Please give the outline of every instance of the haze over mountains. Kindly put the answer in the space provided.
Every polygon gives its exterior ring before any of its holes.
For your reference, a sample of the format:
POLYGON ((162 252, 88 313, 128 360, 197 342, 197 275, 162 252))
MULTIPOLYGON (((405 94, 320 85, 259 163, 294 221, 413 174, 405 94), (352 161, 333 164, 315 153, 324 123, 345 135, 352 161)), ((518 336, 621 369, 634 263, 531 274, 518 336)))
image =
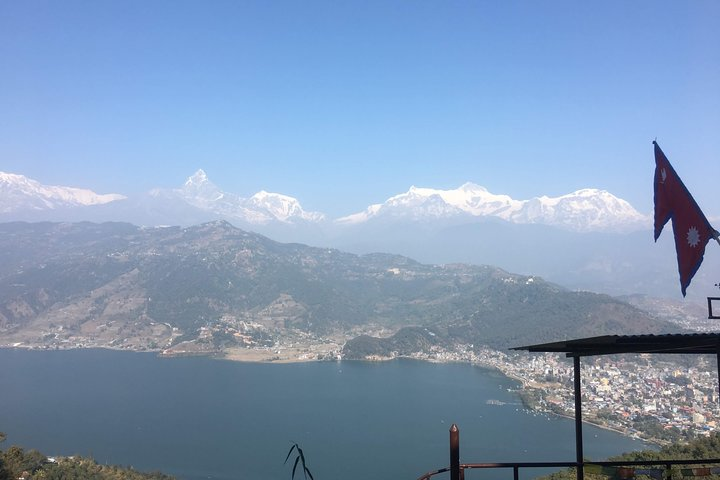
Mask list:
MULTIPOLYGON (((200 169, 182 185, 173 189, 155 189, 143 195, 98 194, 86 189, 46 186, 18 174, 0 174, 0 221, 121 221, 146 226, 169 225, 187 226, 220 219, 228 221, 239 228, 264 234, 276 240, 337 248, 359 254, 382 252, 405 255, 425 263, 465 263, 494 265, 516 273, 539 275, 565 286, 615 294, 639 293, 680 297, 671 235, 666 235, 655 245, 652 240, 651 218, 637 211, 627 202, 603 190, 588 188, 554 198, 543 196, 523 201, 489 191, 470 182, 452 190, 413 187, 380 203, 369 206, 363 211, 332 220, 320 212, 305 211, 297 199, 283 194, 261 191, 249 197, 223 191, 200 169)), ((715 281, 701 270, 689 290, 692 299, 695 292, 701 297, 715 281)))

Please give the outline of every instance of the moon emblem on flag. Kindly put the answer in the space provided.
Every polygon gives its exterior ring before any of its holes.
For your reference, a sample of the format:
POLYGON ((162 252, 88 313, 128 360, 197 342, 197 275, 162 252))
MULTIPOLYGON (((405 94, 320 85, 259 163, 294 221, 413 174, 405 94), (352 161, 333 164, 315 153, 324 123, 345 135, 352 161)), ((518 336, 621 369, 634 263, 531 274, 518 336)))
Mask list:
POLYGON ((661 172, 661 183, 664 183, 667 177, 667 174, 665 168, 662 168, 660 174, 661 172))
POLYGON ((698 231, 696 227, 693 226, 688 230, 687 235, 687 239, 688 245, 692 247, 696 247, 700 242, 700 236, 698 231))

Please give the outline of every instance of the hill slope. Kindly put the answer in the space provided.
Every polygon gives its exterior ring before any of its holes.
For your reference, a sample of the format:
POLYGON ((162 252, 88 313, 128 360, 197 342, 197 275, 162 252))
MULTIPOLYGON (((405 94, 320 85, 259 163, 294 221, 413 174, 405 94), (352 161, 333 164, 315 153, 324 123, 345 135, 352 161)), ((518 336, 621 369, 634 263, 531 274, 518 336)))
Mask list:
POLYGON ((14 223, 0 224, 0 344, 111 346, 131 348, 159 348, 183 340, 207 339, 216 345, 269 343, 292 332, 324 336, 373 327, 395 332, 404 327, 422 327, 402 333, 407 348, 415 348, 423 335, 429 344, 477 343, 502 348, 539 341, 599 334, 655 333, 678 330, 636 308, 608 296, 568 290, 537 277, 512 274, 491 266, 447 265, 425 265, 402 256, 375 254, 358 256, 331 249, 279 243, 219 221, 186 228, 143 228, 117 223, 92 224, 14 223))

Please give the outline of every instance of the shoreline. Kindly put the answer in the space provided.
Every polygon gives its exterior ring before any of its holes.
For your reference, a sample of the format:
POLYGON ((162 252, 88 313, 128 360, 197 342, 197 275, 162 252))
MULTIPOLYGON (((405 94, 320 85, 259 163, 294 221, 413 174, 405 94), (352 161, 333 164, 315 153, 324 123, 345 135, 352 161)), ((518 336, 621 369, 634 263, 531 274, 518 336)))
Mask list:
MULTIPOLYGON (((447 360, 436 358, 421 358, 403 355, 383 357, 375 356, 371 358, 359 359, 321 358, 301 357, 307 354, 306 350, 295 348, 288 348, 281 354, 270 349, 248 349, 240 348, 214 352, 210 351, 187 351, 164 353, 165 349, 137 349, 108 346, 58 347, 53 348, 28 345, 1 345, 1 349, 11 349, 37 351, 97 350, 122 351, 132 353, 155 353, 157 358, 200 357, 206 357, 216 360, 246 363, 269 364, 298 364, 314 362, 356 362, 381 363, 397 360, 410 360, 442 364, 458 363, 470 365, 490 371, 494 371, 519 384, 517 394, 524 408, 529 411, 536 412, 568 419, 574 421, 574 416, 540 408, 534 408, 526 404, 521 395, 521 391, 535 390, 544 391, 541 385, 527 380, 508 371, 493 363, 459 359, 447 360)), ((663 446, 669 443, 660 439, 640 437, 622 429, 603 424, 584 418, 582 423, 620 434, 626 437, 641 441, 650 445, 663 446)))

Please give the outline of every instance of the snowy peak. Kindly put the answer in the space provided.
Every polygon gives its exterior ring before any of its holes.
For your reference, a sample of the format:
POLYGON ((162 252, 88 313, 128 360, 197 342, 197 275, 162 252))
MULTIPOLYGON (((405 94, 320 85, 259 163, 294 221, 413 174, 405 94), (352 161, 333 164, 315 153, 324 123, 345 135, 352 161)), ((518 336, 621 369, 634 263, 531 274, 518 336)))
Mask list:
MULTIPOLYGON (((357 225, 377 219, 392 221, 436 222, 441 221, 464 222, 477 218, 496 218, 519 224, 542 224, 579 232, 600 231, 628 231, 649 228, 652 219, 641 214, 627 202, 603 190, 587 188, 556 197, 541 196, 527 200, 516 200, 507 195, 494 194, 484 187, 468 182, 454 189, 446 190, 412 186, 406 192, 388 198, 385 202, 371 205, 363 211, 334 220, 336 225, 357 225)), ((162 212, 191 211, 186 207, 193 206, 203 217, 224 219, 258 226, 316 224, 326 220, 322 213, 305 211, 297 199, 286 195, 261 190, 248 198, 224 191, 212 182, 204 170, 199 169, 178 188, 169 190, 155 190, 149 193, 162 212)), ((0 172, 0 213, 12 218, 41 217, 49 212, 65 212, 68 208, 107 204, 127 198, 117 194, 102 195, 86 189, 44 185, 22 175, 0 172)))
POLYGON ((521 210, 512 216, 515 223, 539 223, 563 227, 573 230, 580 231, 615 230, 631 230, 644 227, 650 224, 648 218, 637 211, 626 201, 617 197, 606 191, 595 189, 582 189, 563 196, 552 198, 545 196, 535 198, 526 202, 521 210))
MULTIPOLYGON (((203 169, 199 169, 178 188, 172 189, 154 189, 148 193, 154 203, 151 209, 159 208, 161 212, 176 212, 190 206, 201 211, 201 216, 208 218, 221 218, 253 225, 266 225, 274 223, 291 224, 324 221, 324 215, 317 212, 306 212, 295 198, 285 195, 261 191, 249 198, 244 198, 236 194, 224 191, 214 184, 203 169)), ((36 181, 22 175, 0 172, 0 214, 10 214, 11 218, 24 218, 25 213, 39 214, 47 216, 43 213, 64 208, 105 204, 127 198, 123 195, 113 194, 101 195, 91 191, 77 188, 43 185, 36 181)), ((160 224, 166 220, 159 219, 160 224)))
POLYGON ((192 205, 200 208, 204 208, 223 199, 224 193, 214 184, 210 182, 205 172, 200 168, 196 173, 189 177, 178 191, 185 200, 192 205))
POLYGON ((336 219, 335 222, 340 225, 350 225, 361 224, 379 215, 383 207, 383 204, 371 204, 364 212, 360 212, 336 219))
POLYGON ((542 224, 556 226, 575 231, 588 231, 611 230, 615 231, 632 230, 647 226, 648 218, 639 213, 627 202, 614 196, 607 191, 594 189, 583 189, 555 198, 544 196, 534 198, 530 200, 516 200, 506 195, 493 194, 483 187, 472 183, 465 183, 456 189, 450 190, 440 190, 413 186, 405 193, 391 197, 383 203, 372 205, 364 211, 338 219, 337 223, 346 225, 363 223, 374 218, 386 217, 401 218, 416 220, 427 220, 465 216, 480 217, 496 217, 513 223, 526 224, 542 224))
POLYGON ((192 187, 197 185, 201 185, 209 182, 208 178, 206 174, 203 169, 198 169, 194 174, 187 179, 184 185, 186 187, 192 187))
POLYGON ((504 217, 504 213, 519 207, 521 202, 515 201, 511 197, 504 195, 496 195, 491 193, 485 188, 472 183, 466 183, 456 189, 452 190, 437 190, 412 187, 411 192, 415 192, 420 195, 430 195, 439 197, 447 204, 462 212, 475 216, 495 216, 504 217))
POLYGON ((204 170, 198 169, 194 174, 187 178, 181 189, 186 195, 204 199, 205 200, 215 200, 217 196, 221 194, 220 189, 209 180, 207 175, 204 170))
POLYGON ((265 211, 271 216, 278 220, 287 222, 295 218, 313 222, 324 220, 324 215, 318 212, 305 212, 297 199, 282 194, 267 192, 262 190, 251 197, 245 204, 253 207, 258 210, 265 211))
POLYGON ((31 210, 29 211, 51 210, 68 207, 100 205, 127 198, 118 194, 98 194, 90 190, 70 187, 44 185, 36 181, 22 175, 0 172, 0 213, 7 213, 31 210))
POLYGON ((441 190, 411 186, 408 192, 391 197, 382 204, 373 205, 363 212, 338 219, 339 224, 353 224, 363 222, 375 217, 389 215, 397 217, 406 217, 415 219, 456 217, 464 215, 479 216, 496 216, 506 219, 510 212, 519 208, 521 203, 505 195, 496 195, 491 193, 485 188, 472 183, 466 183, 456 189, 450 190, 441 190))
POLYGON ((236 194, 223 191, 210 181, 204 170, 200 169, 189 177, 181 188, 174 190, 175 194, 191 205, 219 216, 252 224, 264 225, 272 222, 293 223, 299 221, 317 222, 324 219, 324 215, 316 212, 305 212, 296 198, 280 194, 267 192, 263 190, 248 198, 244 198, 236 194))

